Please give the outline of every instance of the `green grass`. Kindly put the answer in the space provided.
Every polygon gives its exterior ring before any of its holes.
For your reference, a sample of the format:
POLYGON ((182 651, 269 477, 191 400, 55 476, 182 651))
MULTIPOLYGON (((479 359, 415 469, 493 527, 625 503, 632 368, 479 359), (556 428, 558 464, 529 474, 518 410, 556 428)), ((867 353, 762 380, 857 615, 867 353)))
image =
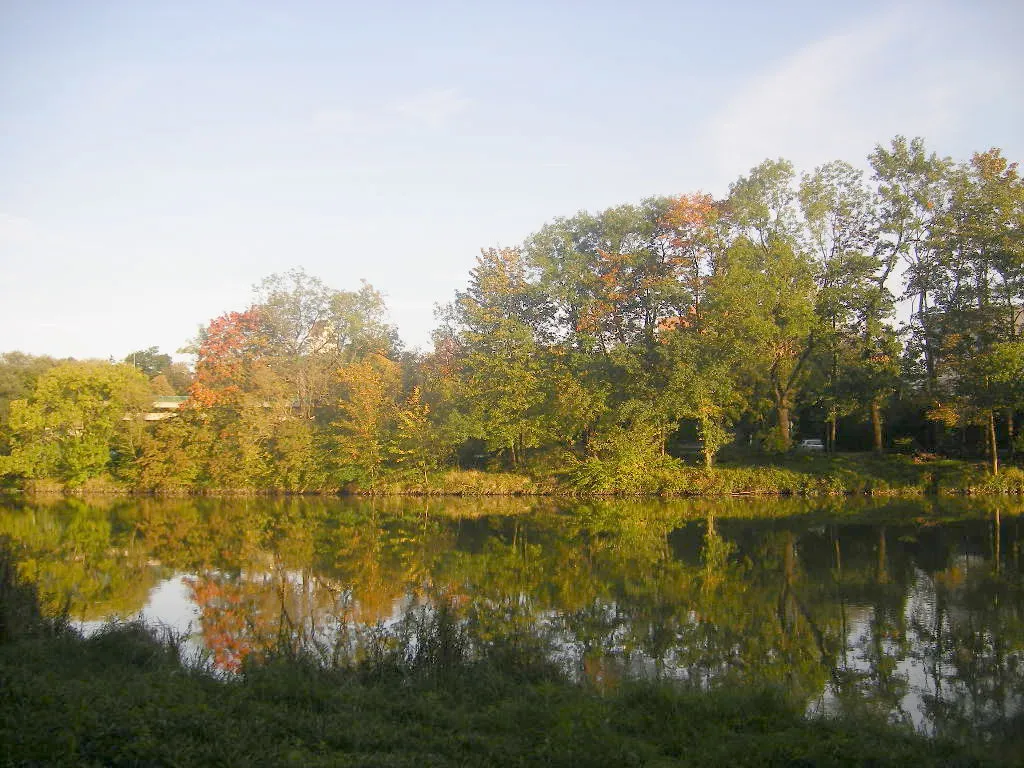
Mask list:
POLYGON ((665 684, 635 682, 604 688, 571 683, 528 642, 489 643, 484 653, 472 652, 464 628, 444 613, 420 614, 396 634, 381 633, 369 651, 327 667, 301 652, 282 651, 230 678, 219 678, 181 663, 179 643, 157 638, 141 624, 114 625, 86 639, 38 613, 31 588, 16 581, 10 569, 3 571, 3 634, 0 638, 0 763, 5 765, 160 766, 354 765, 367 766, 541 765, 557 766, 996 765, 1011 763, 997 748, 931 740, 868 715, 812 722, 802 717, 802 704, 776 689, 721 689, 707 693, 665 684))
POLYGON ((152 639, 141 627, 128 625, 83 641, 68 634, 0 647, 0 760, 7 764, 144 765, 617 765, 916 765, 985 764, 970 748, 932 741, 872 719, 809 722, 784 694, 771 690, 696 692, 648 683, 625 684, 606 694, 560 680, 529 680, 507 674, 484 663, 455 666, 438 675, 404 673, 372 675, 348 669, 325 670, 299 659, 277 659, 249 669, 236 680, 221 681, 181 667, 172 649, 152 639))

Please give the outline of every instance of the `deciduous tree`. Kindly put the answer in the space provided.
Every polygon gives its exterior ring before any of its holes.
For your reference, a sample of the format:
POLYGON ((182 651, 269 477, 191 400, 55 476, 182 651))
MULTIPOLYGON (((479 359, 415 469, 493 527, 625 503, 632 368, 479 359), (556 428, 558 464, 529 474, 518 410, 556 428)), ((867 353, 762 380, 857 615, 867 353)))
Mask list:
POLYGON ((10 414, 11 456, 5 457, 6 471, 32 478, 55 478, 74 485, 119 466, 130 466, 134 461, 139 417, 150 404, 149 386, 144 375, 129 366, 95 362, 63 363, 41 375, 30 398, 12 402, 10 414))

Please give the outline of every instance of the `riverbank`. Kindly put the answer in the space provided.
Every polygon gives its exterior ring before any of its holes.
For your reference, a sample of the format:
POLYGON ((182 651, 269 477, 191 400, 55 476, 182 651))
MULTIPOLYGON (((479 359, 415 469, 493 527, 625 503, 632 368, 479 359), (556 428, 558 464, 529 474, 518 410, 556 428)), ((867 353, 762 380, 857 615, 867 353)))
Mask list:
POLYGON ((183 643, 157 639, 139 624, 112 626, 84 639, 62 623, 40 616, 32 589, 13 579, 13 569, 0 562, 0 761, 6 764, 145 765, 298 765, 433 766, 462 765, 909 765, 1010 765, 1019 743, 960 743, 925 738, 906 727, 890 725, 866 709, 843 717, 809 720, 803 716, 803 703, 775 688, 722 688, 707 692, 667 684, 617 681, 611 674, 575 684, 527 642, 496 642, 472 647, 443 611, 410 635, 384 634, 360 656, 339 659, 328 669, 301 652, 283 650, 247 667, 236 677, 218 677, 182 663, 183 643))
POLYGON ((54 480, 30 480, 20 489, 31 494, 129 495, 146 494, 169 496, 209 495, 216 496, 249 496, 291 494, 382 496, 475 496, 658 497, 798 496, 813 497, 833 496, 1016 495, 1024 494, 1024 469, 1006 465, 998 475, 992 475, 984 463, 950 459, 913 457, 908 455, 841 454, 834 456, 799 454, 722 463, 710 469, 689 465, 677 459, 667 459, 654 467, 616 467, 581 463, 567 468, 536 467, 529 471, 513 472, 469 470, 448 470, 419 475, 386 475, 369 482, 320 487, 224 488, 207 485, 141 487, 129 481, 101 476, 72 487, 54 480))

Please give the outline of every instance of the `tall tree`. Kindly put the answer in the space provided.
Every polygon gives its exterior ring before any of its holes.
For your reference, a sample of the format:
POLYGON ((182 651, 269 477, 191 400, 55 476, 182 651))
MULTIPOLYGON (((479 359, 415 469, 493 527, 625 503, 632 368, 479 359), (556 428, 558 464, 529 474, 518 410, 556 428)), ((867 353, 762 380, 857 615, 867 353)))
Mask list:
POLYGON ((165 373, 170 368, 172 361, 170 355, 160 353, 158 346, 154 346, 146 349, 138 350, 129 354, 122 361, 137 368, 149 378, 165 373))
POLYGON ((721 221, 721 208, 709 194, 693 193, 671 199, 669 207, 658 221, 663 230, 659 245, 666 251, 668 264, 672 267, 672 277, 680 284, 679 289, 669 292, 670 301, 680 313, 670 325, 692 325, 695 331, 701 332, 707 284, 723 252, 725 238, 721 221))
POLYGON ((240 394, 251 389, 253 385, 253 369, 263 355, 262 329, 258 312, 254 307, 244 312, 230 312, 212 320, 207 328, 201 330, 197 345, 196 375, 190 391, 193 402, 201 407, 227 405, 238 398, 240 394))
POLYGON ((844 162, 835 160, 802 177, 799 194, 809 244, 816 263, 818 287, 816 310, 822 322, 822 346, 826 353, 826 394, 829 410, 828 449, 835 450, 837 422, 844 403, 858 406, 869 414, 873 428, 874 450, 879 453, 883 451, 882 405, 894 388, 893 376, 897 360, 892 330, 887 321, 893 310, 893 298, 886 284, 890 272, 880 255, 875 196, 863 181, 863 173, 844 162))
POLYGON ((909 351, 912 357, 918 352, 924 369, 921 377, 924 391, 930 398, 938 389, 938 363, 939 333, 933 308, 936 293, 944 281, 936 240, 931 236, 935 218, 945 206, 949 191, 950 161, 927 152, 923 140, 918 138, 909 141, 901 135, 891 140, 889 149, 878 144, 869 157, 880 197, 877 252, 882 260, 884 276, 891 275, 901 261, 904 268, 904 291, 901 297, 913 301, 911 329, 913 343, 909 351))
POLYGON ((721 333, 732 336, 735 346, 743 350, 749 376, 760 381, 776 415, 773 447, 786 451, 792 446, 791 417, 809 377, 811 358, 821 341, 822 329, 815 311, 817 290, 813 260, 801 247, 792 164, 783 160, 768 160, 731 185, 727 206, 735 234, 719 272, 709 286, 709 302, 717 313, 721 333))
POLYGON ((732 438, 727 425, 734 419, 739 401, 735 371, 738 361, 722 316, 715 316, 712 285, 716 275, 722 273, 727 245, 726 227, 721 214, 722 206, 709 195, 698 193, 674 198, 660 222, 675 278, 680 284, 680 312, 660 319, 659 330, 665 375, 662 384, 662 398, 667 414, 675 419, 686 418, 696 421, 706 468, 711 467, 720 448, 732 438))
POLYGON ((482 252, 471 275, 469 289, 456 295, 456 305, 460 342, 464 351, 460 364, 461 394, 466 405, 470 435, 484 440, 490 449, 506 452, 513 465, 518 465, 525 449, 537 446, 541 435, 538 408, 544 400, 542 359, 535 329, 538 325, 538 296, 529 280, 528 267, 517 249, 487 249, 482 252))
POLYGON ((1024 301, 1024 284, 1019 277, 1024 270, 1024 184, 1018 174, 1016 164, 1006 160, 997 149, 974 155, 969 165, 959 167, 951 174, 950 193, 946 207, 934 218, 932 235, 945 276, 935 294, 936 326, 941 329, 943 370, 962 421, 975 421, 983 425, 993 473, 998 471, 998 448, 996 436, 996 419, 999 409, 1007 409, 1011 443, 1013 406, 1010 391, 1000 382, 999 367, 1006 355, 994 354, 997 346, 1014 342, 1019 336, 1018 320, 1024 301))
POLYGON ((398 350, 397 334, 386 318, 386 310, 382 295, 365 282, 357 292, 330 289, 320 280, 298 268, 285 273, 268 276, 256 289, 256 302, 264 351, 269 365, 290 387, 296 408, 303 418, 311 418, 317 409, 324 409, 335 401, 335 373, 338 367, 355 361, 368 354, 396 355, 398 350))
POLYGON ((366 281, 362 281, 360 288, 355 291, 338 291, 333 295, 331 309, 335 343, 342 365, 369 354, 383 354, 393 358, 402 350, 396 327, 389 320, 384 296, 366 281))
POLYGON ((302 269, 294 269, 284 274, 274 274, 264 279, 255 289, 262 350, 268 364, 287 384, 295 405, 303 417, 310 418, 315 406, 323 404, 329 388, 334 368, 334 331, 331 319, 333 292, 317 278, 307 275, 302 269))
MULTIPOLYGON (((707 209, 707 196, 695 195, 677 199, 653 198, 637 206, 620 206, 592 215, 583 213, 549 224, 528 240, 524 250, 531 265, 536 269, 538 290, 543 293, 545 314, 541 328, 559 348, 559 363, 570 377, 598 396, 587 410, 594 419, 601 414, 603 429, 624 429, 659 435, 656 450, 663 453, 666 437, 675 429, 682 412, 673 391, 665 386, 671 374, 659 337, 667 320, 683 318, 700 300, 702 285, 687 278, 696 260, 698 271, 706 268, 702 241, 713 224, 714 212, 707 209)), ((596 425, 582 430, 592 433, 596 425)))
POLYGON ((424 484, 428 479, 428 472, 440 466, 448 457, 452 448, 444 439, 443 434, 430 420, 430 405, 424 401, 419 386, 414 386, 402 405, 396 409, 396 433, 391 449, 397 464, 422 474, 424 484))

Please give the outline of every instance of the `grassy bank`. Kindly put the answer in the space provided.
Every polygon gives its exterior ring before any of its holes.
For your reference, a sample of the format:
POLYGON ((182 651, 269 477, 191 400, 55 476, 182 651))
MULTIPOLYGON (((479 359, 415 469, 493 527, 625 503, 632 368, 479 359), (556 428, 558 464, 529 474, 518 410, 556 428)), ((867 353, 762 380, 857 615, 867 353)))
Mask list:
MULTIPOLYGON (((188 487, 161 488, 142 492, 170 496, 208 495, 217 496, 249 496, 291 494, 391 496, 554 496, 592 497, 613 496, 716 497, 747 495, 820 497, 850 495, 887 496, 1024 494, 1024 470, 1015 466, 1004 467, 998 475, 992 475, 983 463, 941 458, 923 460, 903 455, 842 454, 835 456, 801 454, 776 457, 753 457, 720 463, 710 470, 667 457, 658 465, 622 466, 590 461, 567 468, 526 468, 520 472, 464 470, 451 470, 419 475, 386 475, 374 481, 319 488, 244 488, 188 487)), ((129 483, 100 477, 72 487, 50 480, 29 480, 22 489, 31 494, 129 495, 141 492, 129 483)))
POLYGON ((950 459, 919 460, 905 455, 877 456, 869 454, 842 454, 832 457, 821 455, 794 455, 780 459, 724 464, 709 472, 692 468, 668 474, 661 490, 665 494, 694 495, 767 494, 816 496, 833 495, 912 496, 920 495, 1017 494, 1024 492, 1024 471, 1016 467, 1008 467, 994 477, 984 464, 950 459))
POLYGON ((442 614, 415 626, 411 635, 382 635, 362 653, 325 667, 304 654, 284 652, 245 668, 241 675, 223 680, 181 663, 178 644, 158 640, 141 625, 113 626, 85 640, 62 624, 40 617, 32 590, 14 580, 9 566, 3 566, 0 612, 0 763, 11 765, 306 765, 415 766, 480 765, 971 765, 1011 764, 1013 744, 976 746, 931 740, 867 714, 812 722, 802 716, 802 704, 777 689, 696 691, 651 682, 598 686, 571 683, 528 643, 490 643, 484 652, 470 653, 464 634, 442 614))

